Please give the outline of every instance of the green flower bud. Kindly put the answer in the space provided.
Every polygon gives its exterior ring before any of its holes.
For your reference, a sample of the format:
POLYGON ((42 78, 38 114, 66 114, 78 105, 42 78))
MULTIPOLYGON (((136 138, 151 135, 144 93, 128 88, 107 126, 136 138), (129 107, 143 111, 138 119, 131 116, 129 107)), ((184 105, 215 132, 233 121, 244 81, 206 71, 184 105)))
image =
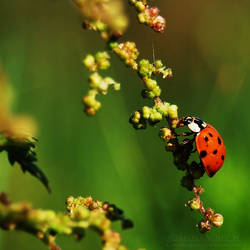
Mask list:
POLYGON ((96 61, 99 69, 103 70, 107 69, 110 65, 110 62, 109 61, 110 57, 108 53, 104 51, 105 52, 98 52, 96 55, 96 61))
POLYGON ((101 103, 98 101, 96 101, 94 106, 93 107, 96 111, 100 109, 101 107, 101 103))
POLYGON ((159 86, 158 85, 151 91, 153 92, 155 96, 160 96, 161 94, 161 90, 159 86))
POLYGON ((83 63, 86 68, 88 68, 89 71, 93 72, 97 70, 97 65, 96 65, 94 56, 90 54, 89 54, 83 59, 83 63))
POLYGON ((203 187, 199 185, 199 186, 196 187, 197 193, 199 195, 200 195, 205 192, 205 191, 203 187))
POLYGON ((169 121, 170 127, 174 129, 178 127, 177 126, 179 122, 179 120, 177 119, 170 119, 169 121))
POLYGON ((90 107, 94 107, 96 103, 95 97, 91 96, 86 96, 82 98, 84 99, 83 100, 84 104, 90 107))
POLYGON ((141 93, 143 98, 153 99, 155 97, 155 93, 154 95, 153 91, 149 91, 144 89, 144 91, 143 89, 141 93))
POLYGON ((166 127, 164 127, 160 129, 160 134, 159 134, 162 139, 167 142, 171 139, 172 135, 172 133, 170 129, 166 127))
POLYGON ((152 111, 151 111, 149 119, 150 119, 150 122, 155 123, 156 123, 162 120, 162 114, 158 112, 157 111, 156 109, 152 109, 152 111))
POLYGON ((103 81, 100 83, 98 90, 99 89, 102 94, 106 94, 109 86, 107 82, 103 81))
POLYGON ((146 106, 145 105, 142 109, 143 118, 148 119, 149 119, 150 115, 152 109, 146 106))
POLYGON ((156 88, 157 84, 158 83, 154 80, 150 78, 148 78, 147 80, 146 78, 145 84, 149 91, 150 90, 154 90, 152 89, 156 88))
POLYGON ((138 124, 141 118, 141 115, 139 111, 136 111, 132 114, 131 118, 130 118, 132 123, 134 124, 138 124))
POLYGON ((138 11, 142 12, 145 8, 145 6, 141 1, 137 1, 135 4, 135 5, 138 10, 138 11))
POLYGON ((114 85, 114 89, 117 91, 121 90, 120 89, 120 83, 115 83, 114 85))
POLYGON ((87 95, 95 98, 98 93, 99 92, 95 89, 91 89, 89 90, 87 95))
POLYGON ((131 4, 136 4, 137 0, 129 0, 131 4))
POLYGON ((107 29, 107 25, 99 20, 98 19, 95 23, 96 26, 99 31, 102 32, 106 30, 107 29))
POLYGON ((110 48, 113 49, 117 47, 118 45, 118 43, 116 42, 110 42, 109 45, 110 48))
POLYGON ((163 116, 166 117, 168 116, 168 109, 170 105, 169 103, 165 102, 163 103, 161 103, 157 104, 156 108, 158 112, 162 113, 163 116))
POLYGON ((178 117, 178 111, 177 113, 178 107, 175 105, 170 105, 168 109, 168 114, 170 119, 177 119, 178 117))
POLYGON ((88 106, 84 108, 86 109, 84 110, 87 115, 92 116, 96 114, 96 112, 95 108, 93 108, 88 106))
POLYGON ((162 71, 163 79, 167 77, 168 78, 172 78, 173 76, 172 69, 170 68, 166 68, 168 69, 165 69, 162 71))
POLYGON ((92 74, 89 76, 89 84, 91 88, 98 88, 102 81, 102 77, 96 72, 92 74))
POLYGON ((149 60, 143 59, 139 62, 139 73, 142 77, 146 77, 146 76, 150 77, 152 73, 153 69, 153 65, 151 64, 150 64, 149 60))
POLYGON ((209 221, 200 221, 200 223, 198 225, 199 230, 201 233, 205 233, 211 230, 211 227, 209 221))
POLYGON ((142 120, 142 122, 137 124, 133 124, 133 127, 138 130, 141 129, 145 129, 147 124, 146 125, 146 121, 144 120, 142 120))
POLYGON ((73 214, 76 219, 80 220, 84 219, 88 217, 90 212, 89 211, 89 210, 81 206, 78 207, 77 207, 73 210, 73 214))
POLYGON ((199 210, 200 208, 201 202, 200 204, 200 199, 198 198, 193 198, 192 200, 188 202, 188 206, 192 209, 190 210, 199 210))
POLYGON ((142 12, 137 15, 137 16, 140 23, 147 23, 148 21, 148 16, 146 15, 142 12))
POLYGON ((155 67, 158 68, 162 68, 164 66, 161 60, 156 60, 154 63, 155 67))
POLYGON ((218 214, 213 215, 211 220, 212 224, 216 227, 218 227, 222 226, 224 219, 222 215, 217 213, 218 214))

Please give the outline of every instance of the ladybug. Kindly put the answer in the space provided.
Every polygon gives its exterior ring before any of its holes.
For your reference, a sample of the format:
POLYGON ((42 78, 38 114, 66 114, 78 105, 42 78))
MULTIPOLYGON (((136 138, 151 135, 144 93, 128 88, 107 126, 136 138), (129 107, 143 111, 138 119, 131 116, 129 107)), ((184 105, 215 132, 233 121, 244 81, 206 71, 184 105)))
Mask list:
POLYGON ((200 118, 187 116, 182 121, 183 125, 187 125, 191 132, 186 134, 195 134, 195 142, 196 148, 203 166, 208 176, 211 177, 221 168, 224 162, 225 158, 225 146, 222 138, 214 127, 206 123, 202 120, 200 118))

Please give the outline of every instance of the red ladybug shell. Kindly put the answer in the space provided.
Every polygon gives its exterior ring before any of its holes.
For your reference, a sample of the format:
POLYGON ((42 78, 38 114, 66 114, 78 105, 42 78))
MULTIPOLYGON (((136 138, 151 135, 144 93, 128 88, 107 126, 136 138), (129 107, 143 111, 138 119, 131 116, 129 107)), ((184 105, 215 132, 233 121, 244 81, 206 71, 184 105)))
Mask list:
POLYGON ((209 177, 212 177, 222 166, 224 162, 225 158, 225 146, 222 138, 215 128, 208 124, 207 125, 207 126, 199 132, 196 136, 195 140, 196 148, 200 158, 205 170, 209 177))

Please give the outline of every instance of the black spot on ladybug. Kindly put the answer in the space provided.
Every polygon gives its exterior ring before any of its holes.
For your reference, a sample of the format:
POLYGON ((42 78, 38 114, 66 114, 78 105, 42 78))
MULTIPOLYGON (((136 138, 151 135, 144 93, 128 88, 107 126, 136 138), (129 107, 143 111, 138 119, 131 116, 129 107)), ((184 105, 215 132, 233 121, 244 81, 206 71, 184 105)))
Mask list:
POLYGON ((208 137, 206 136, 204 136, 204 140, 207 142, 208 141, 208 137))
POLYGON ((221 145, 221 140, 218 136, 218 144, 221 145))
POLYGON ((200 152, 200 157, 202 158, 206 157, 207 153, 204 149, 203 151, 200 152))
POLYGON ((221 157, 221 158, 223 161, 225 157, 224 156, 223 154, 221 157))
POLYGON ((210 137, 214 137, 213 136, 210 132, 209 135, 210 137))
POLYGON ((217 149, 213 151, 213 154, 217 154, 218 150, 217 152, 217 149))

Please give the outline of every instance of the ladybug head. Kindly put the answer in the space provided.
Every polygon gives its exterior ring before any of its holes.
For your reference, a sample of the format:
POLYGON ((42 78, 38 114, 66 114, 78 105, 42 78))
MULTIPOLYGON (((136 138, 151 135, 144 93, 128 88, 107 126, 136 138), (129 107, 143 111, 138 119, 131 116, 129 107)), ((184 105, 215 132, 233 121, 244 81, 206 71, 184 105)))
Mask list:
POLYGON ((202 120, 200 118, 188 116, 183 119, 183 123, 188 126, 188 127, 192 132, 197 133, 198 133, 208 125, 202 120))

